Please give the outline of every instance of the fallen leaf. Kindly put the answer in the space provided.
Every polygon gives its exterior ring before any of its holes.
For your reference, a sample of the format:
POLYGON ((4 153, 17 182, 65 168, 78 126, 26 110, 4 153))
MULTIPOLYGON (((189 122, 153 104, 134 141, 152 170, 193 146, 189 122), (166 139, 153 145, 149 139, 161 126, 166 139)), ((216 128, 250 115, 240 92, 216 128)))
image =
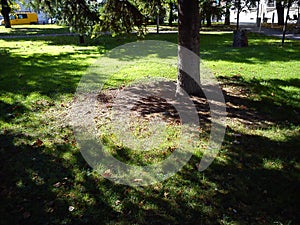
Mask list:
POLYGON ((164 197, 167 198, 169 194, 170 193, 164 192, 164 197))
POLYGON ((102 175, 104 177, 111 177, 112 175, 111 170, 109 169, 105 171, 102 175))
POLYGON ((131 191, 129 188, 125 190, 124 193, 125 194, 132 192, 131 191))
POLYGON ((143 180, 141 179, 134 179, 134 182, 141 182, 143 180))
POLYGON ((39 138, 35 141, 34 146, 40 147, 43 143, 43 140, 42 142, 39 138))
POLYGON ((57 188, 61 186, 61 182, 58 182, 53 185, 53 186, 57 188))

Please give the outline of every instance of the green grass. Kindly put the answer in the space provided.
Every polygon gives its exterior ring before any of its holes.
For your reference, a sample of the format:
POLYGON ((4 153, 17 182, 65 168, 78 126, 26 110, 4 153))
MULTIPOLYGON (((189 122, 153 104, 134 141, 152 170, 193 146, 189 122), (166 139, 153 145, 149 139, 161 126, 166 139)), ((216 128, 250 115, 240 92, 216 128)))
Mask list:
MULTIPOLYGON (((298 191, 300 183, 299 171, 300 89, 299 77, 300 69, 300 42, 288 41, 284 48, 280 47, 280 40, 254 34, 249 35, 249 48, 237 49, 231 47, 232 33, 201 33, 201 59, 218 77, 224 92, 228 109, 227 128, 224 142, 219 155, 212 165, 205 171, 199 174, 195 165, 199 162, 201 154, 198 152, 180 172, 160 184, 135 188, 116 184, 101 177, 88 166, 81 155, 69 123, 68 112, 77 85, 89 66, 102 54, 122 44, 136 40, 134 36, 120 37, 101 37, 95 40, 87 40, 86 44, 78 45, 78 37, 45 37, 26 39, 0 39, 0 125, 1 189, 0 224, 227 224, 300 224, 298 191)), ((171 80, 176 79, 176 69, 160 68, 152 64, 138 65, 124 69, 112 77, 107 84, 108 88, 122 86, 142 77, 162 75, 171 80)), ((148 159, 130 149, 117 146, 108 134, 108 143, 113 153, 132 164, 149 163, 148 159), (133 153, 135 157, 127 158, 127 154, 133 153)), ((165 40, 177 43, 177 34, 162 34, 160 35, 148 35, 145 39, 165 40)), ((173 141, 162 144, 159 152, 172 147, 173 141)), ((168 131, 170 136, 176 138, 176 129, 168 131)), ((161 160, 161 155, 157 154, 156 159, 161 160)), ((164 62, 158 55, 156 60, 164 62)))

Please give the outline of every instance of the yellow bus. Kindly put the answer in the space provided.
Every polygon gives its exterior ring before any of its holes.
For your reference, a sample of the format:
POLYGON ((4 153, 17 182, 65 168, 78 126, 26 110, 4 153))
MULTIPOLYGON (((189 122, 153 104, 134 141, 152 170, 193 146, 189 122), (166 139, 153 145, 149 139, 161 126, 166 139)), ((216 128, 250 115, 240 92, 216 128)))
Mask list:
MULTIPOLYGON (((15 25, 32 24, 38 24, 38 17, 36 13, 34 12, 24 11, 20 11, 22 12, 17 12, 12 15, 10 15, 10 19, 11 25, 15 25)), ((2 25, 4 25, 4 21, 2 21, 2 25)))

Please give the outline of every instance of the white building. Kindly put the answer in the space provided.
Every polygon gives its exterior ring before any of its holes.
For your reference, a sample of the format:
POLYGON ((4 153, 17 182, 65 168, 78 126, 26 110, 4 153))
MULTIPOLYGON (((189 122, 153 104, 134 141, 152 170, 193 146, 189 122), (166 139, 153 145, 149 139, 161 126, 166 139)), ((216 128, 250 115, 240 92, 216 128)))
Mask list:
MULTIPOLYGON (((276 0, 262 0, 259 5, 254 6, 249 9, 245 8, 240 14, 240 23, 255 23, 257 22, 257 18, 261 18, 261 22, 273 23, 271 22, 276 23, 278 22, 277 15, 276 4, 276 0)), ((290 10, 289 15, 290 20, 287 22, 292 23, 296 23, 298 18, 299 18, 299 7, 297 3, 295 3, 291 6, 290 10)), ((238 22, 237 21, 237 11, 232 9, 230 15, 230 21, 234 23, 238 22)), ((287 8, 285 8, 285 17, 287 12, 287 8)))

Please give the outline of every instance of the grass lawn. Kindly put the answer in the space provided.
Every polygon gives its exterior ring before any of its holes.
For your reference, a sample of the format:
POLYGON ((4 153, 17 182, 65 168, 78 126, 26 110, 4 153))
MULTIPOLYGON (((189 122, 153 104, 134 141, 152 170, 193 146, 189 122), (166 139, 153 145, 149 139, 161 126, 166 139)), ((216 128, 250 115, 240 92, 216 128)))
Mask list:
MULTIPOLYGON (((115 184, 94 172, 83 159, 74 137, 72 129, 69 123, 68 114, 77 85, 89 66, 101 55, 122 44, 136 40, 134 36, 120 37, 103 37, 87 41, 86 45, 78 45, 78 37, 43 37, 27 39, 0 39, 0 155, 2 162, 0 166, 1 191, 0 224, 225 224, 300 224, 299 210, 300 166, 299 159, 300 139, 300 42, 287 41, 284 48, 280 47, 280 40, 255 34, 249 34, 249 48, 237 49, 231 47, 232 34, 224 32, 212 33, 201 34, 201 59, 217 76, 224 92, 228 115, 225 139, 219 154, 211 166, 203 172, 198 172, 195 165, 200 161, 201 153, 196 153, 182 170, 172 177, 159 184, 145 187, 132 187, 115 184)), ((153 76, 162 71, 163 76, 172 80, 176 80, 176 69, 157 68, 154 63, 125 69, 110 79, 106 87, 112 89, 144 76, 153 76)), ((164 40, 176 43, 177 38, 176 34, 147 35, 145 39, 164 40)), ((129 159, 130 163, 140 163, 137 159, 145 160, 142 154, 137 154, 135 159, 129 159)), ((111 145, 112 151, 127 150, 111 145)), ((163 58, 158 55, 156 60, 163 62, 163 58)), ((162 144, 160 151, 167 147, 162 144)))
POLYGON ((12 35, 10 36, 21 35, 34 35, 41 34, 39 35, 46 34, 56 34, 69 33, 69 28, 53 24, 47 24, 45 25, 13 25, 12 28, 10 28, 8 29, 3 26, 4 25, 0 26, 0 37, 3 36, 12 35))

